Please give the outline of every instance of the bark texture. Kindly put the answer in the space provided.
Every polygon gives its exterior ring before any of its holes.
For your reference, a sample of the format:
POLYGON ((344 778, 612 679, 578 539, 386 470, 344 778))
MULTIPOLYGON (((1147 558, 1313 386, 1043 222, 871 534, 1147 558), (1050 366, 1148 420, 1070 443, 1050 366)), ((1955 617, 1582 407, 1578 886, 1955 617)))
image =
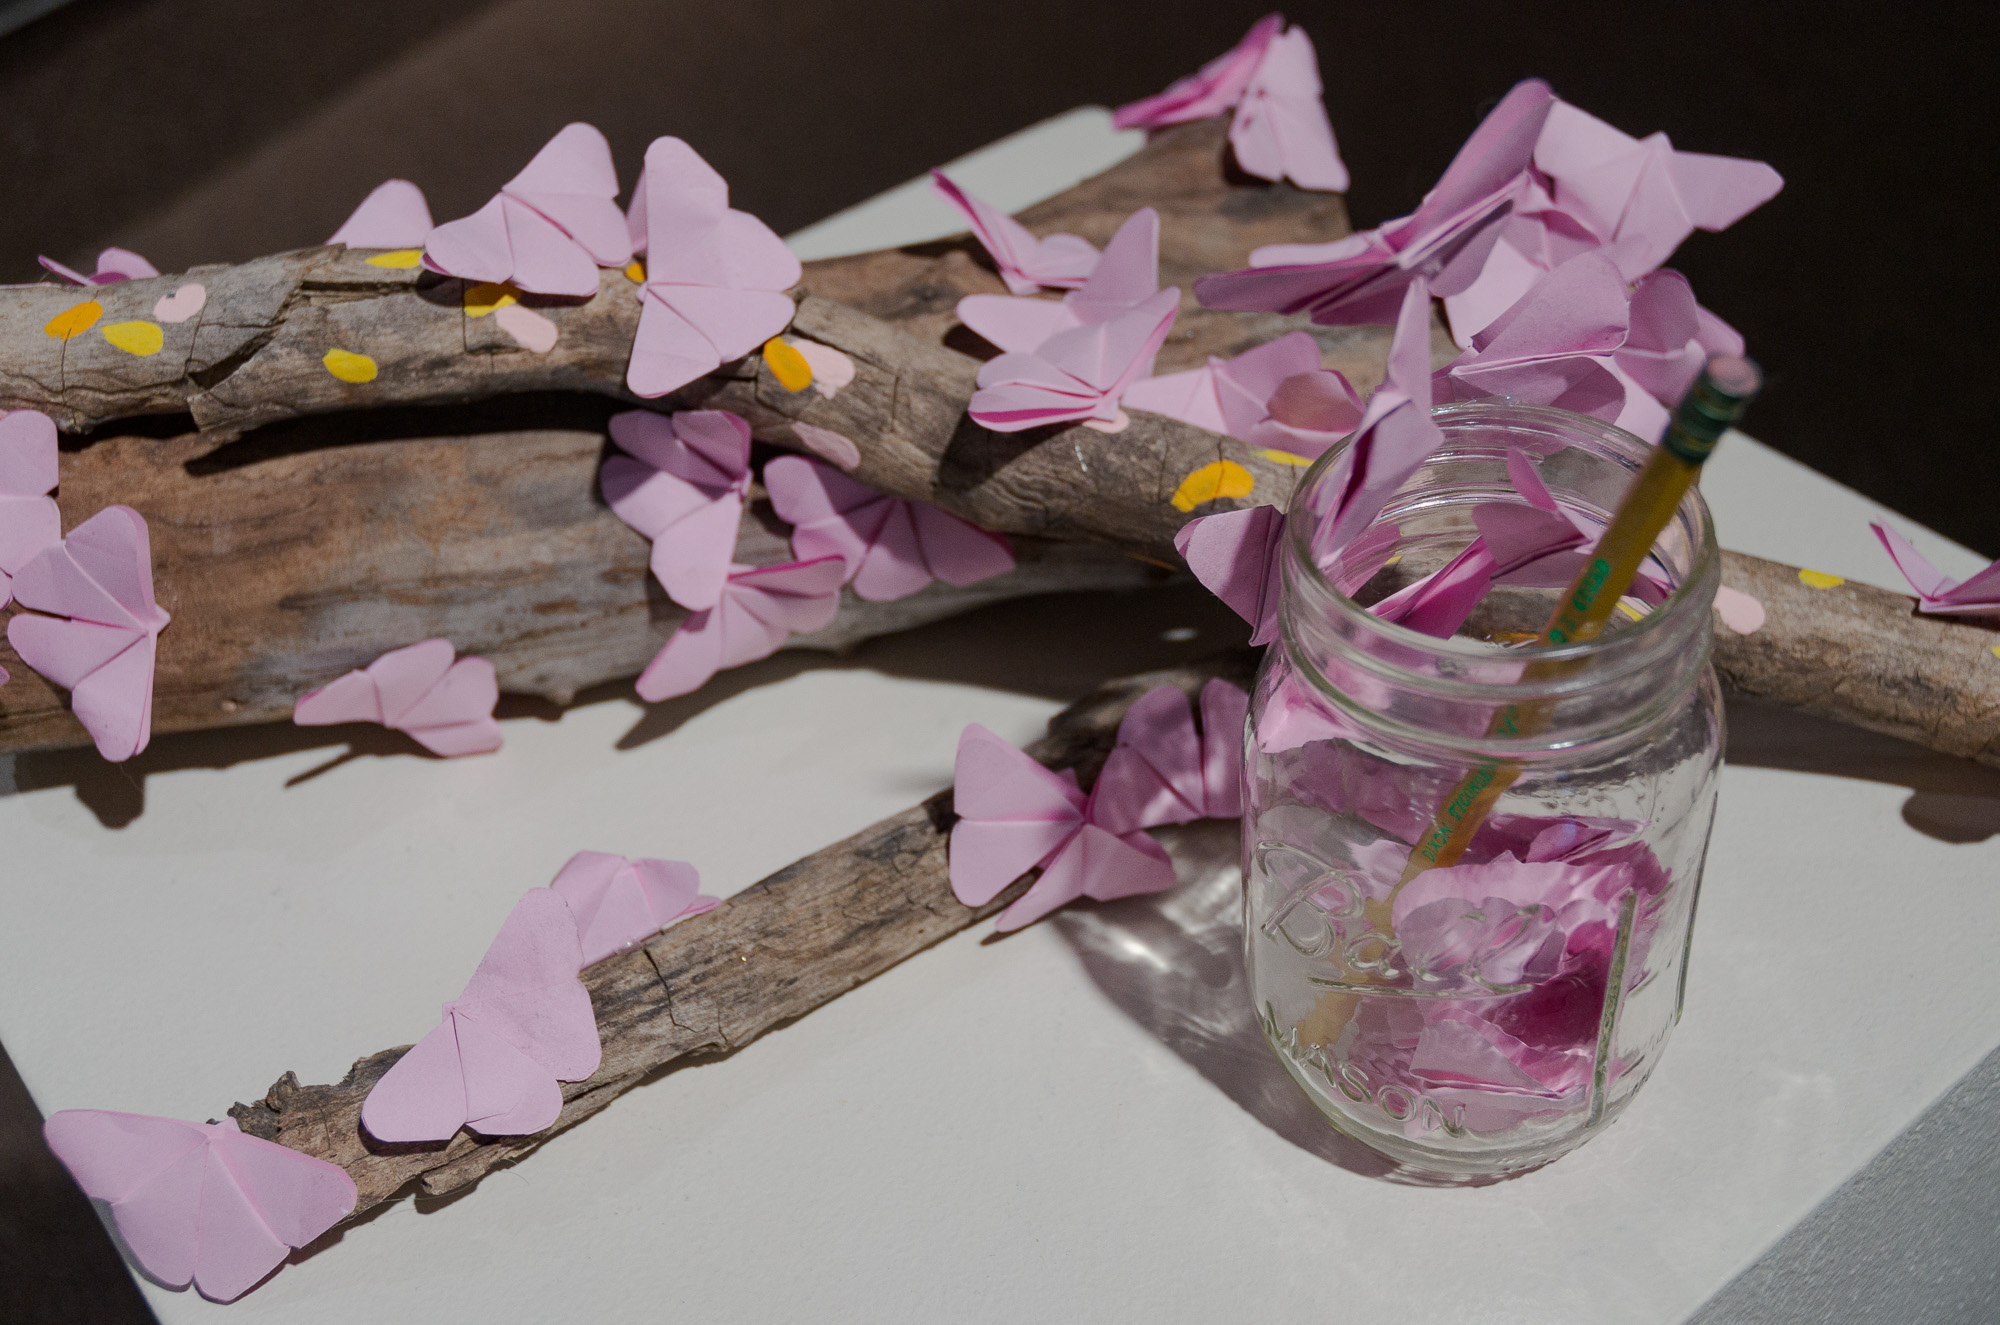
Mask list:
MULTIPOLYGON (((527 1154, 554 1134, 590 1117, 626 1091, 674 1067, 728 1055, 1010 903, 1020 884, 982 908, 966 908, 950 893, 945 846, 954 817, 947 791, 789 866, 739 893, 711 913, 680 923, 638 948, 587 968, 583 975, 598 1019, 603 1063, 590 1080, 564 1085, 566 1104, 554 1128, 532 1137, 481 1139, 463 1131, 447 1144, 386 1146, 373 1141, 359 1128, 360 1107, 369 1090, 409 1047, 386 1050, 360 1059, 337 1084, 304 1086, 288 1071, 260 1100, 228 1110, 244 1131, 343 1166, 359 1189, 356 1217, 415 1182, 429 1195, 449 1192, 527 1154)), ((1202 664, 1115 681, 1059 714, 1029 752, 1053 769, 1074 767, 1088 786, 1114 741, 1118 723, 1133 700, 1155 686, 1172 683, 1192 694, 1215 675, 1247 685, 1256 657, 1243 651, 1202 664)))

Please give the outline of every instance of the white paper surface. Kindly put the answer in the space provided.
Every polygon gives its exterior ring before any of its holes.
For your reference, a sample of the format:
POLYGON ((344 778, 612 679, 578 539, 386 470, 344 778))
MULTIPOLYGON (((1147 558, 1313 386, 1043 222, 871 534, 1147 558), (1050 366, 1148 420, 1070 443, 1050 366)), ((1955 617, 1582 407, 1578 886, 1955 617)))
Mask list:
MULTIPOLYGON (((1709 861, 1684 1020, 1655 1078, 1611 1132, 1538 1175, 1476 1191, 1400 1188, 1356 1174, 1253 1035, 1233 954, 1231 878, 1058 919, 996 944, 981 926, 727 1059, 650 1083, 457 1200, 393 1203, 229 1308, 146 1286, 162 1321, 569 1320, 642 1312, 671 1319, 865 1321, 1478 1319, 1484 1321, 1675 1321, 1699 1306, 2000 1040, 1999 775, 1831 725, 1753 711, 1741 714, 1709 861)), ((1232 628, 1196 590, 1154 599, 1023 603, 869 646, 847 662, 783 655, 653 711, 619 699, 507 724, 503 753, 459 761, 368 754, 340 764, 324 733, 223 733, 156 740, 142 782, 86 753, 21 759, 22 791, 0 796, 8 922, 0 926, 0 1034, 43 1111, 89 1106, 207 1119, 293 1068, 306 1082, 336 1079, 356 1056, 419 1037, 463 983, 514 899, 581 848, 689 859, 721 895, 921 798, 948 782, 957 731, 972 720, 1022 742, 1086 680, 1210 651, 1232 628), (1184 620, 1195 640, 1160 639, 1184 620)), ((1743 437, 1728 440, 1704 481, 1727 546, 1893 585, 1866 521, 1882 509, 1743 437)), ((1066 185, 1013 139, 965 180, 1008 207, 1066 185)), ((1065 120, 1064 159, 1108 163, 1121 151, 1100 114, 1065 120)), ((1980 560, 1902 523, 1950 574, 1980 560)))

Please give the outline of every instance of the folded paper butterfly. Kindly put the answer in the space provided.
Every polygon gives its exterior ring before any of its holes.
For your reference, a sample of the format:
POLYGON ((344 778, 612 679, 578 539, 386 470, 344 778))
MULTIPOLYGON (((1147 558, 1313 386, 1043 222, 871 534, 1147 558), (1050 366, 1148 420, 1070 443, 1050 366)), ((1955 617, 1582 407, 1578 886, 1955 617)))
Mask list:
POLYGON ((422 262, 429 270, 475 282, 510 283, 524 292, 585 297, 598 292, 598 267, 622 267, 632 258, 632 246, 617 199, 618 181, 609 146, 601 132, 586 123, 565 125, 487 204, 472 215, 436 226, 427 236, 422 262))
POLYGON ((377 1140, 392 1142, 445 1141, 465 1127, 483 1136, 529 1135, 555 1123, 564 1102, 559 1082, 584 1080, 597 1070, 602 1051, 589 996, 577 975, 584 961, 571 904, 549 888, 529 890, 517 903, 458 999, 445 1005, 441 1024, 405 1053, 374 1086, 362 1104, 361 1125, 377 1140))
POLYGON ((717 605, 727 580, 750 482, 751 429, 743 419, 728 411, 684 411, 668 416, 637 409, 616 415, 609 421, 612 440, 627 454, 606 459, 600 475, 600 490, 615 514, 653 543, 650 567, 669 597, 686 608, 703 611, 717 605))
POLYGON ((797 284, 803 271, 798 259, 771 229, 751 214, 728 207, 728 183, 689 146, 679 138, 661 137, 650 145, 628 219, 630 240, 647 255, 640 319, 629 360, 626 385, 636 396, 658 397, 752 352, 788 325, 796 307, 784 291, 797 284))
POLYGON ((1873 522, 1872 528, 1902 575, 1917 594, 1919 611, 1929 614, 2000 617, 2000 560, 1959 582, 1952 581, 1936 568, 1903 536, 1883 524, 1873 522))
POLYGON ((1260 505, 1191 519, 1175 534, 1175 545, 1197 580, 1253 627, 1250 643, 1259 647, 1277 639, 1281 585, 1279 549, 1285 526, 1285 513, 1272 505, 1260 505))
POLYGON ((837 555, 770 566, 732 565, 716 606, 692 614, 678 628, 640 676, 635 687, 642 698, 650 702, 694 692, 719 670, 770 657, 795 633, 808 633, 829 626, 838 612, 846 565, 837 555))
POLYGON ((932 189, 965 216, 973 233, 992 260, 1013 295, 1031 295, 1040 287, 1073 288, 1083 285, 1100 259, 1097 249, 1078 236, 1060 233, 1038 238, 1022 224, 991 205, 964 191, 939 170, 931 171, 932 189))
POLYGON ((76 286, 99 286, 160 275, 158 269, 141 255, 118 247, 106 247, 98 256, 94 274, 86 275, 46 256, 39 257, 38 261, 44 268, 76 286))
POLYGON ((1229 135, 1238 165, 1251 174, 1271 181, 1288 177, 1305 189, 1346 190, 1349 181, 1323 105, 1317 58, 1307 33, 1295 27, 1286 31, 1282 14, 1270 14, 1255 24, 1237 46, 1156 96, 1122 106, 1113 115, 1117 128, 1155 128, 1216 115, 1235 107, 1229 135))
POLYGON ((105 759, 119 763, 144 750, 149 743, 157 636, 171 618, 154 600, 148 527, 142 517, 129 507, 114 505, 101 511, 71 531, 67 538, 38 552, 15 575, 12 587, 18 605, 49 615, 17 614, 8 621, 7 639, 25 663, 53 683, 71 690, 71 707, 105 759))
POLYGON ((47 1143, 89 1197, 106 1202, 124 1244, 147 1274, 172 1288, 193 1284, 205 1296, 225 1303, 242 1295, 282 1264, 291 1250, 306 1246, 354 1210, 358 1193, 348 1174, 336 1165, 242 1133, 233 1119, 207 1124, 100 1110, 63 1110, 52 1115, 43 1127, 47 1143))
POLYGON ((1171 417, 1251 444, 1313 458, 1360 423, 1365 406, 1344 375, 1322 367, 1318 345, 1307 332, 1292 332, 1227 360, 1212 356, 1202 368, 1137 380, 1128 387, 1122 400, 1126 406, 1171 417))
POLYGON ((425 196, 417 185, 407 180, 391 179, 374 188, 326 242, 356 248, 402 249, 423 247, 435 227, 425 196))
POLYGON ((960 320, 1005 352, 981 366, 968 412, 979 423, 996 431, 1016 431, 1052 423, 1086 420, 1116 425, 1123 417, 1118 405, 1129 385, 1147 376, 1179 310, 1179 290, 1159 290, 1157 277, 1158 215, 1149 207, 1134 213, 1117 231, 1087 282, 1060 301, 974 294, 958 302, 960 320))
POLYGON ((304 727, 371 721, 406 733, 435 754, 446 757, 493 752, 502 746, 502 732, 491 714, 499 696, 493 663, 479 656, 454 659, 455 649, 448 639, 432 639, 386 653, 365 668, 349 672, 334 681, 301 697, 295 705, 294 722, 304 727))
POLYGON ((584 967, 638 944, 678 920, 705 912, 719 905, 721 899, 700 894, 698 872, 686 862, 645 859, 634 860, 606 853, 583 851, 570 858, 550 886, 569 906, 577 924, 584 967))
POLYGON ((1242 812, 1244 732, 1249 698, 1241 688, 1217 678, 1208 682, 1200 693, 1201 728, 1198 734, 1189 697, 1174 685, 1155 688, 1136 700, 1121 722, 1115 745, 1093 789, 1094 818, 1105 830, 1116 833, 1209 817, 1234 818, 1242 812))
POLYGON ((0 609, 11 601, 13 576, 40 552, 61 540, 60 512, 51 494, 59 482, 57 429, 51 419, 37 410, 0 411, 0 609))
POLYGON ((801 561, 831 555, 841 557, 856 595, 868 601, 892 601, 916 592, 936 578, 960 587, 1012 570, 1015 564, 1007 541, 927 504, 884 496, 819 462, 792 455, 772 460, 764 467, 763 480, 778 516, 793 525, 792 550, 801 561))
POLYGON ((960 734, 952 799, 959 820, 951 832, 948 871, 954 895, 967 906, 984 905, 1031 868, 1041 868, 1040 878, 998 918, 997 927, 1004 932, 1020 928, 1082 896, 1103 900, 1166 890, 1175 882, 1173 865, 1165 850, 1142 830, 1113 831, 1095 820, 1094 799, 1079 790, 1073 770, 1058 775, 976 723, 960 734))
POLYGON ((1545 82, 1528 80, 1516 86, 1480 124, 1412 215, 1330 243, 1275 245, 1253 251, 1249 269, 1203 276, 1194 284, 1197 297, 1208 307, 1248 311, 1307 312, 1315 323, 1347 325, 1394 322, 1405 286, 1422 276, 1437 295, 1454 295, 1474 283, 1498 237, 1497 225, 1528 184, 1527 169, 1554 96, 1545 82))

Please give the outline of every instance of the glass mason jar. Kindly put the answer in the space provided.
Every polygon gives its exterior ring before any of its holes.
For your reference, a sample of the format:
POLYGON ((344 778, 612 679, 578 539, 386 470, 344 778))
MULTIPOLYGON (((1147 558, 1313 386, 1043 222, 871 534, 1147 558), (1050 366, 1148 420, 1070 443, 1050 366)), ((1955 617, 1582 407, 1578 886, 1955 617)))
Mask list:
POLYGON ((1280 631, 1260 672, 1248 731, 1244 831, 1247 965, 1258 1017, 1284 1066, 1337 1128, 1400 1162, 1413 1181, 1469 1181, 1535 1169, 1608 1126, 1651 1072, 1679 1015, 1690 932, 1714 805, 1723 731, 1719 689, 1707 659, 1720 560, 1700 492, 1690 490, 1607 632, 1579 646, 1529 645, 1652 448, 1637 437, 1594 419, 1551 408, 1478 401, 1434 410, 1446 444, 1393 495, 1372 526, 1331 555, 1314 555, 1317 513, 1331 506, 1336 446, 1304 475, 1283 534, 1280 631), (1449 562, 1477 535, 1473 512, 1483 503, 1524 501, 1509 480, 1509 451, 1526 458, 1589 542, 1522 584, 1497 584, 1454 637, 1439 639, 1387 621, 1368 606, 1449 562), (1479 823, 1456 862, 1411 870, 1411 857, 1437 851, 1452 816, 1479 823))

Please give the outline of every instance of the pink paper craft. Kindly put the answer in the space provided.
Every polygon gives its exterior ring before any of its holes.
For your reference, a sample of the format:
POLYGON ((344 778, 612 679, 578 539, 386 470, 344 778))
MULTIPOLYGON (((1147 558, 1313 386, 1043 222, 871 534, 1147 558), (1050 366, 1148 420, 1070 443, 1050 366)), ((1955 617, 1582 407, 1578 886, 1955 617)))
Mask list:
POLYGON ((1240 687, 1216 678, 1200 691, 1201 731, 1197 734, 1189 697, 1175 686, 1162 686, 1149 691, 1133 704, 1119 726, 1116 744, 1099 775, 1091 797, 1094 822, 1112 834, 1209 817, 1234 818, 1242 812, 1244 734, 1248 711, 1248 697, 1240 687))
POLYGON ((435 227, 425 196, 417 185, 404 179, 390 179, 374 188, 326 242, 354 248, 394 249, 424 247, 435 227))
MULTIPOLYGON (((1173 418, 1253 444, 1256 430, 1272 418, 1269 402, 1274 393, 1291 377, 1322 372, 1319 347, 1307 332, 1292 332, 1227 360, 1211 355, 1203 367, 1134 381, 1122 396, 1125 406, 1173 418)), ((1355 422, 1361 412, 1356 401, 1355 422)))
POLYGON ((1676 405, 1688 391, 1711 355, 1743 355, 1745 344, 1742 335, 1697 303, 1685 276, 1663 268, 1639 278, 1631 296, 1629 333, 1613 356, 1616 368, 1666 407, 1676 405))
POLYGON ((712 609, 693 613, 680 625, 638 679, 635 689, 649 703, 695 691, 719 670, 770 657, 793 633, 809 633, 829 625, 838 613, 846 564, 836 555, 772 566, 732 566, 718 602, 712 609))
POLYGON ((1270 643, 1277 638, 1281 582, 1279 548, 1285 526, 1285 513, 1271 505, 1261 505, 1190 519, 1175 535, 1175 546, 1199 581, 1254 628, 1250 641, 1254 647, 1270 643))
POLYGON ((293 1248, 303 1248, 352 1212, 358 1200, 354 1182, 340 1166, 241 1132, 233 1118, 205 1125, 127 1113, 84 1109, 58 1111, 44 1123, 44 1138, 88 1197, 106 1202, 126 1247, 149 1276, 176 1289, 192 1283, 205 1296, 221 1303, 235 1300, 280 1266, 293 1248))
POLYGON ((2000 617, 2000 561, 1996 561, 1962 581, 1954 582, 1937 569, 1901 534, 1881 523, 1870 523, 1872 528, 1899 571, 1917 595, 1919 611, 1926 614, 1953 615, 1988 618, 2000 617))
POLYGON ((1041 877, 998 918, 997 927, 1003 932, 1019 929, 1081 896, 1104 900, 1165 890, 1175 883, 1173 864, 1164 849, 1140 829, 1117 834, 1093 821, 1091 799, 1078 788, 1073 771, 1060 776, 975 723, 961 733, 956 762, 953 806, 960 819, 951 831, 948 871, 955 896, 967 906, 983 906, 1031 868, 1041 868, 1041 877))
POLYGON ((1257 21, 1237 46, 1203 66, 1197 73, 1180 79, 1160 93, 1115 109, 1112 122, 1117 129, 1152 129, 1220 115, 1238 104, 1264 57, 1266 51, 1284 27, 1283 15, 1275 12, 1257 21))
POLYGON ((794 556, 803 561, 830 555, 841 557, 857 597, 870 601, 892 601, 916 592, 936 578, 960 587, 1009 571, 1015 564, 1007 541, 927 504, 887 497, 820 463, 790 455, 773 460, 764 467, 763 480, 778 516, 794 526, 791 540, 794 556))
POLYGON ((549 888, 529 889, 515 906, 458 999, 444 1005, 442 1023, 409 1050, 379 1079, 362 1104, 361 1123, 370 1135, 385 1142, 447 1141, 463 1126, 485 1137, 530 1135, 553 1125, 563 1105, 560 1082, 586 1080, 601 1063, 601 1047, 589 996, 577 975, 584 962, 571 905, 549 888))
POLYGON ((969 296, 959 302, 958 313, 966 324, 1006 351, 981 367, 969 412, 974 420, 995 431, 1014 431, 1059 422, 1092 421, 1116 425, 1124 392, 1133 381, 1150 375, 1153 361, 1179 310, 1179 291, 1157 289, 1158 215, 1148 207, 1127 218, 1087 282, 1060 302, 999 296, 969 296))
POLYGON ((838 349, 809 339, 791 338, 788 342, 808 364, 813 376, 812 388, 824 398, 831 399, 853 382, 857 374, 857 367, 852 359, 838 349))
POLYGON ((641 409, 615 415, 610 422, 611 439, 628 455, 607 458, 600 475, 600 490, 616 515, 653 542, 650 567, 669 596, 684 607, 702 611, 717 605, 729 574, 750 481, 751 430, 746 422, 730 411, 683 411, 667 416, 641 409))
POLYGON ((1498 235, 1497 225, 1528 184, 1526 170, 1554 97, 1545 82, 1530 79, 1516 86, 1474 132, 1414 214, 1329 244, 1268 246, 1252 252, 1250 269, 1201 277, 1194 286, 1197 297, 1208 307, 1252 311, 1306 312, 1319 324, 1361 324, 1394 322, 1405 287, 1421 276, 1438 295, 1456 294, 1476 280, 1498 235))
POLYGON ((1348 379, 1337 370, 1323 369, 1286 378, 1266 401, 1268 417, 1253 426, 1245 439, 1250 444, 1314 459, 1358 427, 1366 412, 1365 404, 1348 379))
POLYGON ((95 273, 87 276, 46 256, 39 256, 38 261, 44 268, 71 283, 80 286, 98 286, 160 275, 159 270, 139 254, 117 247, 107 247, 98 255, 95 273))
POLYGON ((524 292, 581 297, 593 296, 599 288, 598 267, 623 267, 633 255, 623 213, 617 205, 618 181, 609 146, 601 133, 586 123, 566 125, 482 208, 468 217, 438 225, 427 236, 422 262, 429 270, 475 282, 509 283, 524 292))
POLYGON ((849 438, 838 432, 801 422, 792 422, 792 431, 799 445, 846 472, 851 472, 860 466, 861 456, 858 446, 849 438))
POLYGON ((129 507, 114 504, 73 529, 67 538, 40 551, 15 574, 12 593, 20 606, 51 615, 16 614, 8 621, 7 638, 23 661, 54 684, 71 690, 71 707, 105 759, 119 763, 144 750, 149 742, 157 636, 171 619, 154 601, 148 529, 143 518, 129 507))
POLYGON ((1272 40, 1250 79, 1231 125, 1229 137, 1238 164, 1249 174, 1268 180, 1289 179, 1303 189, 1342 192, 1349 187, 1349 174, 1341 159, 1323 101, 1317 58, 1309 36, 1295 26, 1272 40))
POLYGON ((992 259, 1005 284, 1014 295, 1031 295, 1040 287, 1073 288, 1083 285, 1100 258, 1097 249, 1078 236, 1058 233, 1040 239, 1012 217, 961 189, 938 169, 931 171, 932 189, 966 217, 976 238, 992 259))
POLYGON ((627 371, 627 387, 640 397, 658 397, 749 353, 789 325, 796 305, 783 292, 798 283, 803 270, 796 256, 768 226, 750 214, 729 207, 727 182, 681 139, 663 136, 650 145, 628 219, 632 239, 646 253, 646 280, 641 291, 641 315, 627 371))
POLYGON ((52 419, 37 410, 0 411, 0 609, 11 601, 13 576, 44 549, 61 541, 60 512, 51 494, 59 480, 57 431, 52 419))
POLYGON ((499 697, 495 669, 489 660, 479 657, 454 658, 454 646, 440 637, 388 652, 363 669, 354 670, 301 697, 295 704, 294 721, 299 726, 319 726, 368 721, 405 732, 433 753, 445 757, 489 753, 502 747, 502 731, 491 715, 499 697))
POLYGON ((688 863, 645 858, 634 860, 606 853, 586 851, 573 855, 550 886, 568 905, 576 922, 584 967, 639 944, 680 919, 703 913, 721 904, 721 899, 699 893, 699 873, 688 863))

